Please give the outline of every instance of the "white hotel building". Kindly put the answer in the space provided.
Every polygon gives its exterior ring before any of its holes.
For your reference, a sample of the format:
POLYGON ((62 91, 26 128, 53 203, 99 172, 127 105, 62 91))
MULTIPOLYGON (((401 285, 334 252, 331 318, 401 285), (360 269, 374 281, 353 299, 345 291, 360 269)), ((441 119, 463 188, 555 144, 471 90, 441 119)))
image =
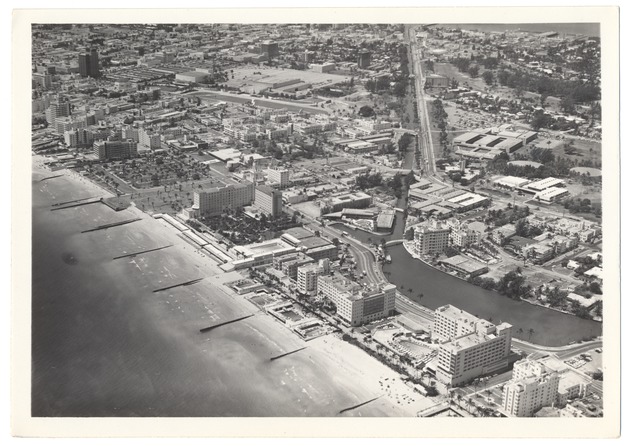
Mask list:
POLYGON ((415 251, 421 255, 430 255, 443 252, 449 245, 451 231, 449 227, 442 225, 436 221, 432 221, 430 225, 428 226, 415 227, 414 236, 415 244, 414 242, 415 251))
POLYGON ((446 305, 436 309, 432 329, 432 336, 443 342, 439 347, 438 361, 436 371, 436 376, 439 381, 451 386, 459 385, 470 381, 476 377, 494 372, 507 367, 511 347, 512 329, 511 324, 503 323, 497 326, 450 305, 446 305))
POLYGON ((192 208, 184 209, 184 215, 188 218, 193 218, 199 216, 215 215, 224 212, 225 209, 238 209, 251 204, 254 199, 254 184, 246 181, 239 184, 230 184, 223 187, 215 187, 199 192, 194 192, 194 200, 192 208))
POLYGON ((356 326, 392 315, 395 309, 396 289, 395 285, 390 284, 384 285, 379 285, 372 289, 366 288, 341 276, 319 276, 317 280, 317 292, 334 302, 337 308, 337 315, 351 325, 356 326))
POLYGON ((541 408, 553 405, 556 400, 559 388, 560 376, 554 371, 548 368, 542 363, 538 361, 527 359, 523 359, 514 364, 513 374, 512 378, 505 386, 503 392, 503 408, 508 414, 518 417, 530 417, 541 408))

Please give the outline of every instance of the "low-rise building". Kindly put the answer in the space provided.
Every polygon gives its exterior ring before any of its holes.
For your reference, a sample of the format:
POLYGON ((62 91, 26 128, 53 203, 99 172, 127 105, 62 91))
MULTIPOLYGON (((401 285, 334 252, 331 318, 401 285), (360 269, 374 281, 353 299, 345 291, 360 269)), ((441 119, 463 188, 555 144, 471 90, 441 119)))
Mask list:
POLYGON ((435 74, 429 74, 425 77, 426 81, 425 84, 425 88, 443 88, 445 89, 449 87, 449 80, 447 77, 435 74))
POLYGON ((565 407, 569 401, 578 398, 583 398, 590 392, 592 379, 584 374, 575 370, 559 359, 556 355, 551 354, 543 357, 537 360, 549 370, 557 373, 560 379, 559 381, 557 394, 555 400, 556 407, 565 407))
POLYGON ((460 274, 466 278, 479 276, 486 273, 490 270, 487 265, 462 255, 457 255, 443 260, 442 259, 439 263, 447 268, 460 274))
POLYGON ((188 72, 176 73, 175 79, 182 82, 193 83, 198 83, 202 82, 204 78, 209 75, 207 73, 198 71, 186 71, 188 72))
POLYGON ((363 192, 356 192, 352 193, 347 193, 332 197, 321 201, 320 208, 325 211, 322 213, 338 212, 345 208, 349 209, 352 208, 364 208, 369 206, 372 202, 372 198, 370 195, 363 192))
POLYGON ((494 242, 500 245, 504 244, 512 237, 516 234, 516 229, 514 224, 506 224, 506 225, 496 228, 491 232, 491 237, 494 242))
POLYGON ((274 268, 282 272, 293 280, 297 280, 298 270, 299 268, 305 265, 311 264, 315 264, 315 260, 301 252, 296 252, 274 257, 272 262, 274 268))
POLYGON ((232 248, 233 255, 236 259, 232 263, 235 270, 272 264, 273 258, 296 252, 296 248, 277 238, 247 245, 237 246, 232 248))
POLYGON ((335 70, 336 66, 336 64, 331 62, 325 62, 327 63, 317 64, 311 64, 310 67, 311 70, 320 73, 327 73, 335 70))

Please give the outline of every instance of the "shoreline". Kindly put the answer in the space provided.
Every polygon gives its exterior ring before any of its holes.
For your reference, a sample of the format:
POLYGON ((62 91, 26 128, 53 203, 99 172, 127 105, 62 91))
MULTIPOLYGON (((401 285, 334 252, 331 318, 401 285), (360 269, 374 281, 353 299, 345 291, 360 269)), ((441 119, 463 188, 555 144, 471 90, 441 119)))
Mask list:
MULTIPOLYGON (((342 340, 328 336, 309 342, 307 355, 295 355, 280 362, 268 363, 268 356, 304 345, 302 340, 268 315, 262 314, 238 325, 229 325, 207 337, 197 335, 197 329, 247 313, 259 311, 249 300, 230 291, 223 284, 241 275, 220 271, 215 261, 179 238, 170 226, 132 205, 123 212, 142 217, 135 227, 120 227, 112 230, 117 236, 96 232, 75 246, 75 256, 87 262, 88 254, 79 251, 80 245, 91 251, 89 258, 103 266, 97 280, 114 279, 119 274, 117 296, 136 295, 128 314, 124 311, 123 328, 112 338, 127 336, 124 327, 136 327, 137 339, 156 340, 146 351, 162 351, 168 362, 163 366, 145 358, 138 369, 131 367, 122 375, 115 366, 107 366, 92 370, 89 380, 84 379, 84 368, 70 369, 71 364, 52 351, 46 354, 57 370, 51 372, 44 357, 34 367, 39 376, 47 377, 45 386, 39 389, 38 405, 46 404, 47 399, 59 401, 42 409, 44 413, 65 414, 74 409, 62 400, 74 401, 86 393, 97 392, 103 397, 94 401, 93 410, 100 415, 112 405, 120 404, 109 390, 108 382, 127 387, 128 410, 145 412, 148 405, 166 416, 181 416, 181 410, 192 416, 225 416, 230 413, 245 416, 296 416, 302 414, 310 416, 334 416, 339 411, 380 395, 379 399, 364 407, 355 409, 346 415, 381 416, 415 416, 416 412, 435 403, 416 394, 403 383, 399 374, 363 352, 346 345, 342 340), (203 405, 193 406, 183 401, 180 409, 167 402, 155 400, 155 392, 168 391, 190 373, 196 379, 207 379, 219 393, 202 393, 196 400, 208 399, 203 405), (111 262, 111 255, 172 242, 168 252, 159 251, 127 261, 111 262), (155 295, 149 290, 182 281, 191 277, 206 277, 200 284, 155 295), (183 375, 171 362, 190 361, 194 368, 183 375), (150 373, 142 393, 136 393, 138 374, 150 373), (262 393, 261 404, 248 405, 246 398, 251 392, 262 393), (248 363, 254 368, 249 374, 249 383, 238 386, 248 363), (59 390, 70 384, 69 377, 82 384, 64 394, 59 390), (223 410, 221 400, 229 401, 231 389, 243 396, 227 403, 223 410), (276 410, 267 413, 261 408, 267 403, 277 406, 276 410), (141 329, 134 324, 147 317, 151 318, 141 329), (217 355, 207 356, 210 339, 217 355), (215 370, 210 379, 204 377, 208 370, 215 370), (335 373, 340 369, 344 371, 341 377, 335 373)), ((89 335, 84 338, 102 363, 111 365, 113 361, 135 364, 134 357, 146 358, 144 347, 135 341, 126 351, 99 350, 108 343, 98 343, 89 335)), ((71 171, 66 178, 74 187, 62 186, 81 196, 87 191, 106 194, 101 187, 71 171)), ((49 339, 55 339, 56 348, 68 348, 74 341, 39 325, 49 339)), ((103 307, 103 314, 86 316, 86 324, 90 319, 109 320, 109 307, 103 307)), ((49 172, 39 159, 33 163, 33 171, 49 172)), ((58 195, 56 183, 46 187, 58 195)), ((111 306, 127 305, 117 298, 111 306)), ((106 303, 97 293, 89 297, 106 303)), ((81 295, 82 284, 72 288, 81 295)), ((83 351, 73 351, 78 359, 83 351)), ((90 219, 83 210, 82 220, 90 219)), ((79 299, 83 306, 87 305, 86 299, 79 299)), ((70 292, 67 303, 73 305, 70 292)), ((45 343, 41 337, 34 341, 45 343)))

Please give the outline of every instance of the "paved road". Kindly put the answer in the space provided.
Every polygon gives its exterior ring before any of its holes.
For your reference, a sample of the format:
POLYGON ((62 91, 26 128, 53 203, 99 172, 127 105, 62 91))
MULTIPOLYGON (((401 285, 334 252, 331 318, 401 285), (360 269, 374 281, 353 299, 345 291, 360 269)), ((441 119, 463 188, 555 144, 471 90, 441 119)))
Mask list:
POLYGON ((302 217, 309 222, 307 226, 311 231, 319 231, 321 235, 330 239, 337 238, 343 242, 348 243, 349 249, 357 263, 357 270, 359 273, 365 271, 367 275, 360 281, 371 283, 379 283, 386 280, 375 258, 374 253, 360 242, 350 237, 341 235, 344 231, 331 226, 322 226, 318 223, 307 217, 302 217))
POLYGON ((597 348, 601 348, 604 343, 600 340, 596 340, 583 343, 557 347, 548 347, 529 343, 521 340, 513 339, 512 342, 513 347, 518 349, 528 354, 533 352, 556 354, 561 359, 566 359, 571 357, 588 351, 597 348))
POLYGON ((434 316, 434 312, 427 308, 423 307, 416 303, 399 293, 397 293, 396 302, 396 310, 401 313, 410 313, 420 318, 429 323, 433 322, 434 316))
POLYGON ((421 66, 422 50, 419 46, 416 37, 414 26, 406 26, 405 33, 405 38, 408 42, 411 48, 410 73, 414 75, 417 106, 421 131, 418 138, 418 142, 420 149, 420 153, 424 154, 425 164, 424 169, 426 178, 433 182, 444 185, 448 185, 440 179, 436 173, 435 154, 435 149, 433 143, 429 118, 424 93, 424 85, 425 81, 421 66))

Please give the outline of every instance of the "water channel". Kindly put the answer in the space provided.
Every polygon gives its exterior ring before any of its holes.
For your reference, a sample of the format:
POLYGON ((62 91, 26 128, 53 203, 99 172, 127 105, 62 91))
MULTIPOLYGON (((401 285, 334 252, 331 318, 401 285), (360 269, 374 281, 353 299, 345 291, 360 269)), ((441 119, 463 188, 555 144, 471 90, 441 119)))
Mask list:
MULTIPOLYGON (((387 248, 393 263, 384 265, 383 269, 389 281, 397 286, 400 291, 411 299, 431 309, 450 304, 494 323, 507 322, 514 326, 514 337, 546 346, 559 346, 579 341, 583 339, 601 335, 602 323, 581 318, 524 302, 510 299, 495 292, 482 289, 434 268, 412 257, 401 244, 387 248)), ((365 243, 379 243, 382 237, 387 241, 402 239, 404 228, 404 220, 402 212, 397 212, 392 233, 387 235, 377 235, 345 226, 345 230, 353 237, 365 243)), ((404 205, 401 199, 397 205, 404 205)))

